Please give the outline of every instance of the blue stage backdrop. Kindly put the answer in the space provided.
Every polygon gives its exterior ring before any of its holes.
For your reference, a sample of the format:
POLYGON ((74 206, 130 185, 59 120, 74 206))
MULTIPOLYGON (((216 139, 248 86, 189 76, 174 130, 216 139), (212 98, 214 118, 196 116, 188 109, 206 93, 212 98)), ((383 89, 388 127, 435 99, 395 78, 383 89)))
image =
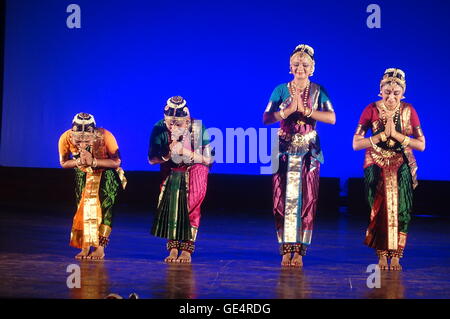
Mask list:
MULTIPOLYGON (((387 67, 397 67, 405 70, 407 77, 406 101, 412 103, 418 111, 427 140, 427 150, 423 153, 416 152, 420 179, 450 180, 450 171, 448 167, 450 109, 447 105, 450 82, 450 6, 448 1, 285 1, 184 1, 46 0, 10 0, 6 4, 4 87, 0 164, 6 166, 43 167, 59 167, 57 145, 60 134, 69 128, 73 115, 81 111, 94 114, 98 125, 111 130, 118 140, 125 170, 157 170, 147 163, 147 149, 152 126, 160 117, 167 98, 174 95, 183 95, 187 100, 193 116, 202 119, 206 126, 217 128, 225 132, 226 128, 263 128, 262 115, 272 91, 278 84, 289 81, 289 54, 299 43, 307 43, 316 50, 316 71, 311 80, 323 85, 328 91, 337 113, 337 125, 317 124, 325 155, 322 177, 362 177, 363 152, 354 152, 350 143, 362 109, 378 98, 380 78, 387 67), (373 11, 367 9, 371 3, 380 7, 380 28, 370 28, 366 21, 373 11), (71 4, 76 4, 81 11, 73 11, 71 4)), ((213 173, 259 174, 262 163, 224 163, 213 166, 213 173)))

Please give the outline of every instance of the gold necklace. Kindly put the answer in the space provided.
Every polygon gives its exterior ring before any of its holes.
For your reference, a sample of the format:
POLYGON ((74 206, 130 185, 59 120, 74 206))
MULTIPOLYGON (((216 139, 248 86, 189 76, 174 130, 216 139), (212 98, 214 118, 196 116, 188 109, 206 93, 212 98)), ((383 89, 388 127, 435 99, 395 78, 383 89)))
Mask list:
MULTIPOLYGON (((390 111, 383 102, 382 102, 380 106, 381 112, 380 117, 384 125, 385 126, 386 126, 387 120, 387 113, 390 112, 390 111)), ((400 116, 400 107, 401 103, 399 103, 394 109, 393 117, 394 123, 397 124, 399 120, 400 116)))
MULTIPOLYGON (((387 122, 387 112, 390 111, 382 101, 381 106, 380 104, 381 112, 380 117, 384 127, 386 128, 387 122)), ((394 109, 393 119, 395 126, 396 128, 399 121, 400 117, 400 107, 401 103, 399 103, 394 109)), ((395 140, 390 137, 389 136, 387 143, 387 145, 391 148, 395 146, 395 140)))

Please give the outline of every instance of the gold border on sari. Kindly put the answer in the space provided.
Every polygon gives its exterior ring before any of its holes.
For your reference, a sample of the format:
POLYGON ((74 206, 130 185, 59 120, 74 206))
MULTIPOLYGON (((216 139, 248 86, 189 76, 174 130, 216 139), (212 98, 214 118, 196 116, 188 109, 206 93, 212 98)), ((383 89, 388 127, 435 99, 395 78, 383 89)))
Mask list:
POLYGON ((396 250, 398 245, 398 192, 397 173, 398 167, 389 167, 387 168, 383 168, 384 181, 385 187, 385 194, 387 218, 388 230, 388 250, 396 250))
POLYGON ((283 242, 288 243, 294 243, 298 242, 299 237, 299 231, 300 227, 299 222, 301 223, 301 177, 301 170, 303 157, 298 155, 289 155, 288 162, 286 193, 285 206, 284 227, 283 242))
POLYGON ((191 226, 191 240, 195 242, 197 237, 198 229, 197 227, 193 226, 191 226))
POLYGON ((163 196, 165 192, 167 182, 170 176, 171 175, 167 176, 162 184, 160 194, 159 192, 158 203, 158 208, 160 204, 163 196))
MULTIPOLYGON (((169 221, 172 221, 173 223, 171 226, 169 223, 169 232, 171 231, 170 235, 169 233, 169 238, 173 239, 176 238, 177 232, 177 219, 179 210, 178 206, 179 202, 179 196, 180 194, 179 189, 175 192, 175 198, 170 201, 171 206, 174 202, 174 206, 170 207, 170 213, 169 221)), ((176 172, 172 172, 172 175, 177 173, 176 172)))
POLYGON ((310 90, 308 100, 308 106, 310 106, 312 110, 318 110, 319 104, 320 86, 315 83, 311 82, 310 86, 310 90))
POLYGON ((400 120, 401 126, 401 132, 403 132, 403 134, 407 136, 411 136, 413 132, 411 124, 411 111, 410 107, 406 106, 403 105, 403 107, 401 111, 401 122, 400 120))
POLYGON ((78 230, 73 226, 71 230, 70 239, 70 245, 77 248, 83 248, 83 230, 78 230))
POLYGON ((70 245, 79 248, 87 248, 90 246, 99 247, 99 226, 102 221, 102 217, 100 201, 98 196, 100 183, 102 174, 102 171, 94 171, 91 173, 87 173, 86 178, 86 184, 84 188, 82 197, 78 206, 75 216, 71 234, 70 245))
POLYGON ((122 186, 122 190, 123 189, 125 190, 127 183, 127 179, 126 179, 124 170, 120 167, 119 166, 116 170, 117 173, 120 181, 121 181, 122 186))
POLYGON ((283 243, 284 235, 283 236, 284 231, 283 233, 283 228, 279 228, 281 229, 278 229, 276 233, 277 235, 277 239, 278 243, 281 243, 279 244, 283 243))
MULTIPOLYGON (((402 132, 405 136, 409 136, 413 135, 417 137, 424 135, 420 128, 420 126, 413 128, 411 124, 411 109, 408 105, 404 105, 401 114, 401 118, 402 132), (422 135, 417 135, 421 133, 422 135)), ((405 147, 404 152, 407 159, 412 178, 412 185, 414 190, 418 186, 417 173, 418 168, 415 157, 410 147, 405 147)))
POLYGON ((405 248, 406 244, 407 237, 407 233, 401 232, 399 232, 399 237, 398 246, 401 248, 405 248))
POLYGON ((309 244, 311 243, 312 237, 312 230, 304 230, 302 233, 302 238, 301 242, 304 244, 310 245, 309 244))
POLYGON ((405 155, 407 159, 412 179, 412 186, 414 190, 418 185, 417 174, 418 166, 415 157, 411 148, 410 147, 406 147, 404 151, 405 155))

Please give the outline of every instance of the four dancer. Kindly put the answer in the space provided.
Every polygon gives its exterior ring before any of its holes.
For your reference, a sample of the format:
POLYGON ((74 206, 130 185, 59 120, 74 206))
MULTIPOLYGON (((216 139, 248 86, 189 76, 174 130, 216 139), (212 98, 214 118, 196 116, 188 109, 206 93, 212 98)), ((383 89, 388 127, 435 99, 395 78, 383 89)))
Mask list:
MULTIPOLYGON (((278 164, 273 174, 273 210, 283 266, 302 267, 307 248, 311 243, 313 226, 318 200, 320 164, 324 162, 316 127, 317 121, 334 125, 336 116, 328 96, 323 87, 309 80, 315 70, 314 51, 309 45, 301 44, 295 48, 290 57, 290 72, 293 76, 293 81, 278 85, 273 91, 263 116, 263 122, 267 125, 280 122, 278 164)), ((412 150, 425 150, 425 140, 417 113, 411 105, 402 101, 406 87, 405 74, 401 69, 386 69, 380 84, 380 95, 382 99, 367 106, 362 113, 353 141, 354 150, 365 149, 364 176, 367 198, 371 208, 370 223, 366 233, 365 244, 375 249, 378 256, 380 269, 402 270, 399 260, 403 255, 412 207, 412 193, 417 184, 416 172, 417 166, 412 150), (364 138, 369 129, 373 132, 369 138, 364 138)), ((201 121, 193 119, 184 99, 178 95, 169 99, 164 109, 164 118, 155 124, 151 134, 148 158, 150 164, 160 164, 163 179, 155 218, 151 234, 167 239, 168 256, 166 262, 190 263, 201 217, 200 208, 206 194, 208 173, 213 160, 209 137, 201 121)), ((125 188, 126 180, 122 169, 117 142, 112 134, 105 129, 97 128, 93 115, 80 113, 74 116, 71 129, 63 133, 59 141, 60 161, 62 168, 75 168, 77 210, 73 222, 70 245, 82 249, 76 258, 103 259, 112 226, 112 211, 120 186, 125 188)))

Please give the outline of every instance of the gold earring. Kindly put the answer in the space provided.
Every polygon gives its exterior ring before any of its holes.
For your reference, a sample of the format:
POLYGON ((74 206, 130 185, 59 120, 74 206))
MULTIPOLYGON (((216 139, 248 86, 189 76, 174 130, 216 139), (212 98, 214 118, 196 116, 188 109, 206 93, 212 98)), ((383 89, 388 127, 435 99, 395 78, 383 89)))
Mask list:
POLYGON ((377 95, 380 97, 382 97, 382 93, 381 92, 377 95))

